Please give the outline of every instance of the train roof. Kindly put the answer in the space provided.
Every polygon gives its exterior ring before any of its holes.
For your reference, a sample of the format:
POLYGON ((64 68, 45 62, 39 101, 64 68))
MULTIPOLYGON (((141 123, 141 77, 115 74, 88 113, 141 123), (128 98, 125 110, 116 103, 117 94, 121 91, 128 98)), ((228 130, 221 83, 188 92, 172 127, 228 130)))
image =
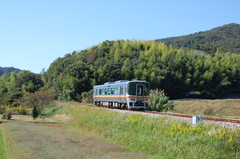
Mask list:
POLYGON ((117 80, 119 81, 107 82, 102 85, 95 85, 97 86, 101 86, 115 84, 121 84, 126 83, 137 82, 141 82, 148 83, 150 82, 139 80, 130 81, 128 80, 117 80))

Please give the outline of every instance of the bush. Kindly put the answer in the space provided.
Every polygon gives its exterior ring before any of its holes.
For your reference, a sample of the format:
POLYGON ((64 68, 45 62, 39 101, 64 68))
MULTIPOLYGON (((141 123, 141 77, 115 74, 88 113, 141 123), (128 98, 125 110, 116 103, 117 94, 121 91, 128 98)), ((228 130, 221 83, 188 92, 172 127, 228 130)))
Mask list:
POLYGON ((32 114, 33 119, 36 119, 38 116, 39 115, 37 110, 35 105, 34 107, 33 105, 32 114))
POLYGON ((203 114, 206 115, 214 115, 215 114, 213 108, 212 108, 208 106, 204 109, 203 114))
POLYGON ((21 106, 16 106, 18 107, 12 108, 12 111, 18 114, 23 115, 27 115, 27 110, 21 106))
POLYGON ((82 95, 82 102, 87 103, 93 103, 93 89, 88 92, 83 92, 82 95))
POLYGON ((164 111, 173 110, 174 106, 172 101, 171 103, 168 98, 165 94, 163 90, 159 90, 158 89, 154 90, 151 90, 150 92, 150 96, 149 105, 150 109, 158 111, 164 111))
POLYGON ((12 116, 12 114, 9 108, 7 106, 2 116, 2 119, 5 119, 10 120, 12 116))
POLYGON ((0 105, 0 114, 3 114, 6 108, 4 107, 6 106, 0 105))

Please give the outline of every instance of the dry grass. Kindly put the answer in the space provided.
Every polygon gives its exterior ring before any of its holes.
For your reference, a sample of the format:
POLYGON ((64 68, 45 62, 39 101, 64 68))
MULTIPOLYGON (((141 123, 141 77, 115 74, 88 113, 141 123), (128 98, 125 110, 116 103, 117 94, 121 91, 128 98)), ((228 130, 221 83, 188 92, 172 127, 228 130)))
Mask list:
POLYGON ((45 118, 45 122, 28 122, 29 118, 26 116, 22 116, 25 121, 20 120, 20 116, 13 116, 14 120, 4 123, 0 125, 0 129, 4 132, 3 135, 7 143, 6 148, 8 156, 13 159, 18 159, 22 158, 29 159, 50 159, 48 158, 57 159, 75 158, 77 159, 82 158, 99 159, 118 158, 122 159, 133 158, 144 158, 144 154, 132 152, 127 152, 123 146, 119 146, 108 142, 98 138, 95 134, 74 129, 65 124, 53 123, 52 120, 46 119, 52 123, 47 123, 45 118))
POLYGON ((174 110, 174 112, 179 113, 195 115, 215 116, 219 116, 224 117, 224 116, 236 118, 240 118, 240 99, 223 99, 221 100, 201 100, 181 101, 174 101, 173 104, 175 105, 174 110))

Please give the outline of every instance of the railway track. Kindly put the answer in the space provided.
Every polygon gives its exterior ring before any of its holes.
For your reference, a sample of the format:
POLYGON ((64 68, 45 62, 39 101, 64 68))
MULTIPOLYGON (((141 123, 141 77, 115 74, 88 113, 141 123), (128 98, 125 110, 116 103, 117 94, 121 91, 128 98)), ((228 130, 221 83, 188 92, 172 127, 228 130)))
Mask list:
MULTIPOLYGON (((224 122, 233 123, 240 124, 240 120, 238 119, 229 119, 223 118, 209 117, 203 116, 206 121, 211 121, 220 122, 224 122)), ((179 117, 187 118, 191 118, 194 116, 190 115, 182 114, 169 113, 163 112, 159 112, 145 111, 147 113, 157 114, 164 115, 179 117)))
MULTIPOLYGON (((160 115, 172 116, 173 117, 188 118, 190 121, 193 117, 193 115, 180 114, 174 113, 161 112, 151 111, 146 111, 130 110, 130 111, 128 110, 124 110, 127 111, 131 112, 131 111, 135 112, 144 113, 151 115, 151 114, 160 115)), ((221 123, 227 123, 234 124, 233 128, 234 127, 240 127, 240 119, 232 119, 222 118, 212 117, 202 116, 204 117, 204 121, 216 122, 221 123)), ((99 108, 98 106, 88 105, 90 107, 95 107, 99 108)))

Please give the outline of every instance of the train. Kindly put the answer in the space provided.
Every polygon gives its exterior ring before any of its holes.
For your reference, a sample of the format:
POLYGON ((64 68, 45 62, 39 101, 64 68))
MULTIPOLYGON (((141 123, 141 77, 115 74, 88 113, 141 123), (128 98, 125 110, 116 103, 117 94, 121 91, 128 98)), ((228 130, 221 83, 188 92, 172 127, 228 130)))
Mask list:
POLYGON ((132 110, 147 110, 148 108, 149 95, 150 87, 150 83, 146 81, 136 80, 132 81, 126 80, 118 80, 120 81, 108 82, 107 82, 102 85, 97 85, 93 87, 93 103, 97 106, 112 108, 116 108, 132 110))

